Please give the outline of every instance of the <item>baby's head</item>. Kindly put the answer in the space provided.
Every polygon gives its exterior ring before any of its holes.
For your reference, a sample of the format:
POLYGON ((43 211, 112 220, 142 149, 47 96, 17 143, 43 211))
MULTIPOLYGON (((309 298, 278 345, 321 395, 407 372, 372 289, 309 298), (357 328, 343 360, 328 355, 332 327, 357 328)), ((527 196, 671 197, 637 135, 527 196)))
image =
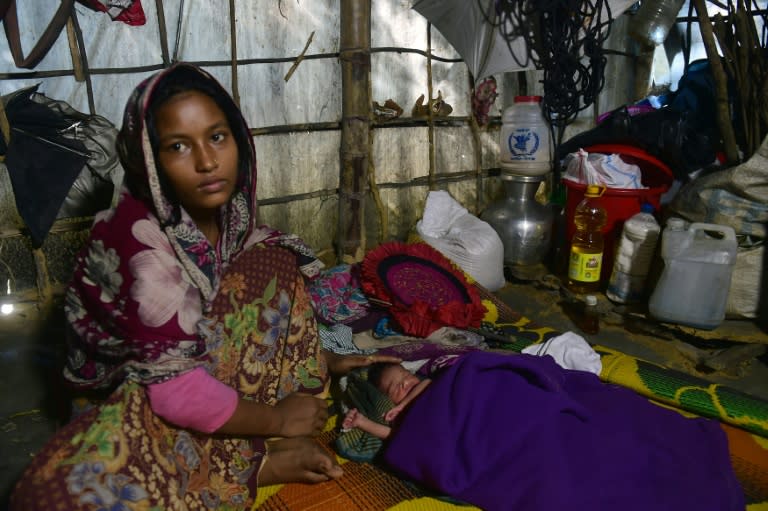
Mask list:
POLYGON ((368 380, 375 385, 378 389, 389 397, 395 404, 399 404, 420 381, 420 379, 402 366, 396 363, 378 363, 370 366, 368 372, 368 380))

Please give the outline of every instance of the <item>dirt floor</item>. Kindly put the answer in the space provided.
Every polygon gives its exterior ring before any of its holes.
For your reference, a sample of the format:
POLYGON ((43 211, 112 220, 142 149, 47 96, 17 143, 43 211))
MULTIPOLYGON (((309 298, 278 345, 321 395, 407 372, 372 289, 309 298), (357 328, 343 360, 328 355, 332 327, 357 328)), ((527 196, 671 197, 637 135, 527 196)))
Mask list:
POLYGON ((2 397, 0 404, 0 462, 0 509, 5 509, 8 494, 14 482, 35 453, 46 441, 65 417, 68 407, 58 375, 63 349, 63 317, 40 310, 36 304, 20 304, 12 315, 0 316, 0 390, 2 397))
POLYGON ((627 307, 614 304, 601 293, 597 293, 600 330, 598 334, 590 335, 581 331, 569 314, 581 305, 583 297, 569 293, 554 276, 535 270, 529 270, 528 273, 507 273, 507 285, 496 294, 515 310, 539 324, 563 331, 574 331, 592 343, 618 350, 629 355, 663 365, 768 400, 768 333, 753 321, 728 319, 715 329, 706 331, 678 325, 663 323, 650 319, 642 307, 627 307))
MULTIPOLYGON (((725 321, 723 325, 713 331, 698 331, 684 327, 658 323, 647 319, 643 313, 616 306, 599 293, 600 332, 594 335, 582 334, 567 313, 580 298, 565 291, 553 277, 540 273, 535 275, 508 275, 508 284, 496 293, 514 309, 540 325, 565 332, 571 330, 581 334, 590 342, 619 350, 627 354, 698 376, 768 400, 768 334, 749 321, 725 321)), ((4 509, 12 485, 31 458, 67 415, 68 401, 58 378, 64 337, 62 314, 42 311, 34 304, 28 304, 14 314, 0 317, 0 388, 3 398, 0 404, 0 483, 0 510, 4 509)))

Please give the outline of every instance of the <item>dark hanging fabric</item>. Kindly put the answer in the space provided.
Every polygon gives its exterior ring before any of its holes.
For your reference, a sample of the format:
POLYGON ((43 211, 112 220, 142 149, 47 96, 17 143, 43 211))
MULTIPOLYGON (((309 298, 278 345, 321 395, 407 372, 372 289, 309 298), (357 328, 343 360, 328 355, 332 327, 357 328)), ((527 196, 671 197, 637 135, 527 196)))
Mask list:
POLYGON ((0 153, 5 154, 5 163, 9 173, 18 211, 29 231, 33 246, 37 248, 42 245, 69 191, 88 159, 88 151, 83 142, 69 138, 63 134, 73 124, 61 114, 33 100, 32 95, 38 90, 36 86, 15 92, 4 107, 11 129, 10 143, 3 140, 0 144, 0 153))

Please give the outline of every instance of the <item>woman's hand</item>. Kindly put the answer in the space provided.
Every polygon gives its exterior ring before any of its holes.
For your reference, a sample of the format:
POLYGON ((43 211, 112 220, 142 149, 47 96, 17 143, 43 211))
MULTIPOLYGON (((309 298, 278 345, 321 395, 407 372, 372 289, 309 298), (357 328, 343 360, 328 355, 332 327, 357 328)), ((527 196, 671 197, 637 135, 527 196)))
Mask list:
POLYGON ((322 431, 328 419, 327 402, 323 399, 308 394, 294 393, 287 396, 277 403, 274 408, 279 413, 281 420, 278 436, 290 437, 303 436, 318 436, 322 431))
POLYGON ((400 363, 402 360, 398 357, 387 355, 343 355, 334 353, 330 351, 323 350, 322 354, 328 367, 330 374, 339 376, 347 374, 351 370, 356 368, 369 366, 372 364, 381 362, 388 363, 400 363))

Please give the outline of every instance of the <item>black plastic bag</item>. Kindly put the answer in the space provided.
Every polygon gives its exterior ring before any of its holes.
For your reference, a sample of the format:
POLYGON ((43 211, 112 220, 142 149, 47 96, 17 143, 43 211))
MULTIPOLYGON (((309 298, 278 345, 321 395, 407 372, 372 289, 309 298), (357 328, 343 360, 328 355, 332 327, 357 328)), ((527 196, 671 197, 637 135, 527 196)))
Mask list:
POLYGON ((65 102, 53 100, 37 92, 37 86, 17 91, 3 98, 6 114, 11 130, 10 141, 0 140, 0 154, 4 154, 14 193, 17 209, 29 231, 33 246, 38 247, 42 245, 54 221, 58 218, 89 216, 111 205, 115 182, 121 172, 115 146, 117 130, 108 120, 99 116, 83 114, 73 109, 65 102))

